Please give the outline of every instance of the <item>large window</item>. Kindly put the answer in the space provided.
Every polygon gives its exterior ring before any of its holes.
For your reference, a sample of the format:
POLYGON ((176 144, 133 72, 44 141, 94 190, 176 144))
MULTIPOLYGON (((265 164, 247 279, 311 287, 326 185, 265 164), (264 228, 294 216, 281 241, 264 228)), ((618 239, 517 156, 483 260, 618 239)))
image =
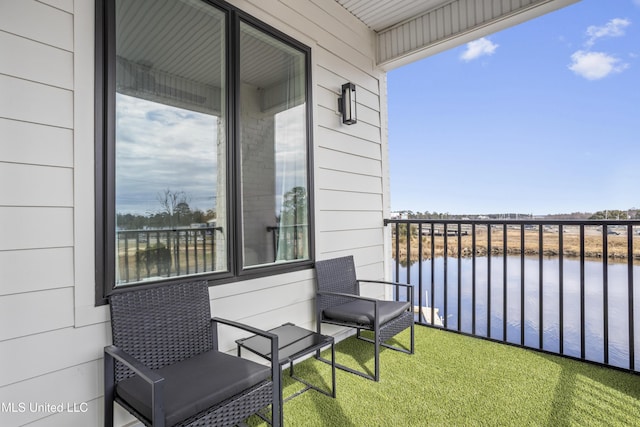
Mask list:
POLYGON ((101 285, 98 300, 120 287, 181 279, 192 275, 222 282, 309 266, 312 256, 310 157, 309 49, 223 3, 192 0, 106 0, 97 2, 97 93, 102 102, 97 103, 98 186, 97 279, 101 285))

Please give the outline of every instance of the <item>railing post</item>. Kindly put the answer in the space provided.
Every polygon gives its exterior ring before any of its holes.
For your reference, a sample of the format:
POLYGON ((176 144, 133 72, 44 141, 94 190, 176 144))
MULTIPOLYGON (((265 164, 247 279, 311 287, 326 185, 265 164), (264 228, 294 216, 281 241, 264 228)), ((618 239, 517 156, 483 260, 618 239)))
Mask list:
POLYGON ((521 289, 520 294, 521 298, 520 305, 520 313, 521 317, 520 324, 520 345, 523 346, 525 345, 525 319, 526 315, 525 310, 525 294, 526 290, 525 275, 525 225, 522 223, 521 228, 520 244, 521 252, 521 289))
POLYGON ((633 261, 634 257, 633 232, 633 227, 630 223, 627 227, 627 252, 628 286, 628 318, 629 340, 629 369, 633 371, 635 370, 635 344, 634 321, 634 280, 633 261))
POLYGON ((476 276, 476 254, 477 250, 476 241, 476 224, 475 222, 471 224, 472 236, 472 334, 475 335, 476 333, 476 276))
POLYGON ((508 300, 508 288, 507 259, 508 251, 507 228, 506 222, 503 226, 503 309, 503 341, 507 341, 507 317, 508 310, 507 306, 508 300))
POLYGON ((544 271, 544 248, 543 237, 544 229, 543 225, 540 225, 539 230, 539 240, 538 244, 539 248, 539 285, 538 290, 539 316, 538 321, 539 349, 544 349, 544 292, 543 294, 544 281, 543 277, 544 271))

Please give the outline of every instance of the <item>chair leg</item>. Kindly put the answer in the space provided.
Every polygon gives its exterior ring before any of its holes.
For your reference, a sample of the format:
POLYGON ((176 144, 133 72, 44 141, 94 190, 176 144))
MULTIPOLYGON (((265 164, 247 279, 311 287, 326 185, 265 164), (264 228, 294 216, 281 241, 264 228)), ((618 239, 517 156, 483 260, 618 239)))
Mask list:
POLYGON ((412 323, 411 326, 410 336, 411 340, 411 353, 409 354, 414 354, 415 352, 415 346, 414 331, 415 323, 412 323))
POLYGON ((379 361, 380 355, 379 330, 375 330, 375 341, 374 345, 375 351, 375 368, 374 379, 377 383, 379 381, 380 371, 380 359, 379 361))
POLYGON ((114 387, 115 389, 114 380, 114 361, 112 356, 105 351, 103 365, 104 363, 104 427, 113 427, 114 405, 114 387))

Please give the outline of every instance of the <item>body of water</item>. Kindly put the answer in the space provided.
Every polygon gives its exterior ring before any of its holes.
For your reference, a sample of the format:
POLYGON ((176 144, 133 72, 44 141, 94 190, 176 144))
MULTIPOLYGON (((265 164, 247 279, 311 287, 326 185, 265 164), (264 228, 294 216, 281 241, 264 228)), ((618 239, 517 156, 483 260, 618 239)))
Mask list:
MULTIPOLYGON (((537 348, 560 353, 560 263, 558 258, 544 258, 542 265, 542 281, 540 277, 539 257, 524 257, 524 286, 521 281, 522 267, 520 256, 507 256, 506 293, 506 313, 503 305, 505 293, 504 256, 477 257, 475 263, 475 309, 473 305, 473 270, 471 258, 460 259, 460 307, 458 307, 458 258, 446 259, 447 274, 445 279, 445 258, 434 259, 434 306, 446 323, 446 328, 473 333, 473 313, 475 312, 475 334, 520 344, 522 327, 524 330, 524 346, 537 348), (524 324, 522 320, 522 298, 524 298, 524 324), (506 337, 504 337, 504 322, 506 322, 506 337), (544 332, 540 343, 540 329, 544 332), (458 326, 458 311, 460 311, 460 323, 458 326), (543 314, 540 324, 540 309, 543 314), (445 281, 447 294, 445 303, 445 281)), ((609 264, 606 271, 608 283, 607 302, 609 365, 629 368, 629 273, 627 264, 609 264)), ((602 262, 586 261, 584 271, 584 307, 585 359, 603 363, 605 358, 605 315, 604 268, 602 262)), ((563 265, 562 300, 563 354, 581 357, 581 297, 580 262, 564 258, 563 265)), ((640 267, 634 265, 634 321, 635 365, 640 367, 640 267)), ((431 306, 431 259, 422 262, 422 297, 424 306, 431 306)), ((419 287, 419 267, 416 263, 410 267, 409 275, 417 306, 419 287)), ((407 267, 401 267, 398 282, 407 283, 407 267)))

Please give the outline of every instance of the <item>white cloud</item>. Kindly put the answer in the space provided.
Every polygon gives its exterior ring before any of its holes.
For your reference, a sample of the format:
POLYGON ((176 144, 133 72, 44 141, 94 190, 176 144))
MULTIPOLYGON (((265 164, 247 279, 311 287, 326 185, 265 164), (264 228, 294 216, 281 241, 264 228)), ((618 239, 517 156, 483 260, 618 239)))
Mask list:
POLYGON ((580 50, 574 53, 571 57, 572 62, 569 68, 575 73, 589 80, 596 80, 601 79, 613 73, 621 72, 628 67, 628 64, 624 63, 619 59, 602 52, 592 52, 580 50))
POLYGON ((632 22, 627 19, 616 18, 612 19, 603 26, 588 26, 586 33, 589 38, 585 44, 587 47, 591 47, 599 39, 605 37, 619 37, 625 35, 625 28, 629 26, 632 22))
POLYGON ((460 57, 463 61, 468 62, 472 60, 476 59, 482 56, 494 54, 496 50, 499 45, 492 42, 486 38, 480 38, 480 39, 467 43, 465 50, 460 57))
POLYGON ((129 96, 118 94, 116 99, 117 105, 117 150, 116 165, 118 178, 116 182, 117 212, 144 214, 158 211, 160 207, 156 196, 169 188, 174 191, 183 191, 187 194, 191 208, 204 210, 215 207, 215 199, 217 195, 217 143, 217 117, 210 115, 190 111, 129 96))

